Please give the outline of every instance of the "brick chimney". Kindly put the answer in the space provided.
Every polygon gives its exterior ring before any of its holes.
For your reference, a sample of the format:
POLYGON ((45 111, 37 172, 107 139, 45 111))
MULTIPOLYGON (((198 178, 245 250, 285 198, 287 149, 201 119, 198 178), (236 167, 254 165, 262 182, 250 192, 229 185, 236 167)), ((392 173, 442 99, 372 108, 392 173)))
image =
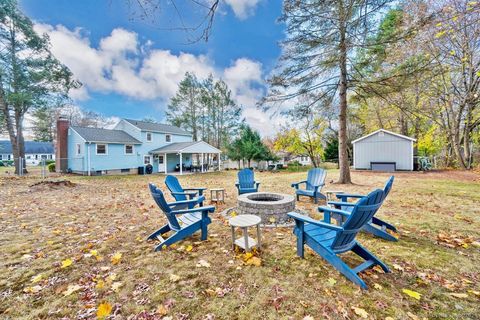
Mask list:
POLYGON ((56 172, 67 172, 68 166, 68 136, 69 122, 66 118, 60 117, 57 120, 57 124, 56 147, 56 172))

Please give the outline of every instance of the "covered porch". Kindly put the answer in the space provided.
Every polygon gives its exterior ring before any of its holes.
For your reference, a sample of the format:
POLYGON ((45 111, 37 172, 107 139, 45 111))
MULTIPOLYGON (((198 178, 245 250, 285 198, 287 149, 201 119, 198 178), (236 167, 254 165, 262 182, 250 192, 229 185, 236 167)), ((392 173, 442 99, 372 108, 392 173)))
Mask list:
POLYGON ((172 143, 160 148, 150 151, 153 156, 153 160, 154 172, 169 174, 178 174, 182 175, 186 173, 201 173, 211 171, 220 171, 221 165, 220 150, 202 141, 196 142, 186 142, 172 143))

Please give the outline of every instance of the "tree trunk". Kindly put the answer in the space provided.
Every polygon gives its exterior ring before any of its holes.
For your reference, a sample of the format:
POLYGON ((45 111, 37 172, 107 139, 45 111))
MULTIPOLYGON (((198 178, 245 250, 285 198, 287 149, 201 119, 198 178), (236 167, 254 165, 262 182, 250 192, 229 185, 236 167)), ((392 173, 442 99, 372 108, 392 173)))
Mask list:
POLYGON ((343 184, 347 184, 351 183, 351 179, 348 156, 347 143, 347 57, 346 34, 345 22, 340 14, 340 38, 339 53, 340 73, 339 96, 340 103, 339 108, 340 108, 339 117, 339 130, 338 134, 339 146, 338 150, 339 162, 339 168, 340 170, 338 183, 343 184))

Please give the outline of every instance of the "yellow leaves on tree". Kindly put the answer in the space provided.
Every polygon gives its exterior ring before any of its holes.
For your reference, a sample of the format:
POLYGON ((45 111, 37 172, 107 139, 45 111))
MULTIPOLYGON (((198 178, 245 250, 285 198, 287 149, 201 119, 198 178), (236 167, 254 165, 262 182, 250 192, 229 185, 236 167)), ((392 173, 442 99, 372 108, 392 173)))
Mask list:
POLYGON ((111 311, 112 311, 112 307, 109 303, 105 302, 99 305, 97 309, 97 314, 96 314, 98 319, 103 319, 110 315, 111 311))

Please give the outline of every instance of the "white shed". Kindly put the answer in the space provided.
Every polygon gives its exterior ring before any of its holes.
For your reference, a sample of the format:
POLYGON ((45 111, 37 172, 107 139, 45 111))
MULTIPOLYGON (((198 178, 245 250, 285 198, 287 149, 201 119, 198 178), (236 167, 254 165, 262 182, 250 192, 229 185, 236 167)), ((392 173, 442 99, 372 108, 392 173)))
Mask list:
POLYGON ((384 171, 406 170, 413 171, 414 153, 414 143, 416 140, 410 137, 388 131, 383 129, 380 129, 353 141, 353 164, 355 169, 362 169, 384 171))

